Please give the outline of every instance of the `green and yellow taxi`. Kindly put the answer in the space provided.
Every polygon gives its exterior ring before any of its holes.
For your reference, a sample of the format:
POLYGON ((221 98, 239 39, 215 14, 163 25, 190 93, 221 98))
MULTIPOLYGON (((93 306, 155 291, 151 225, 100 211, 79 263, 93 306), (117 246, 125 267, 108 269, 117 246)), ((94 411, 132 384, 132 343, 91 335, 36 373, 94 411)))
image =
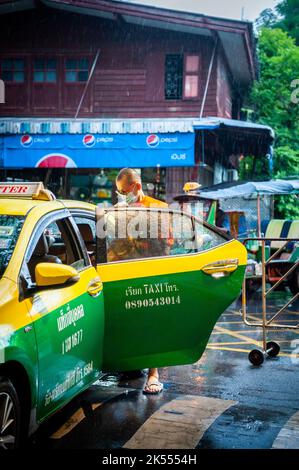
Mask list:
POLYGON ((102 208, 83 202, 58 200, 39 183, 0 183, 0 448, 17 447, 46 419, 94 382, 103 371, 122 371, 194 363, 201 357, 213 328, 219 317, 239 294, 247 261, 246 249, 237 240, 229 239, 215 228, 191 215, 169 209, 120 207, 102 208), (151 220, 150 229, 144 223, 151 220))

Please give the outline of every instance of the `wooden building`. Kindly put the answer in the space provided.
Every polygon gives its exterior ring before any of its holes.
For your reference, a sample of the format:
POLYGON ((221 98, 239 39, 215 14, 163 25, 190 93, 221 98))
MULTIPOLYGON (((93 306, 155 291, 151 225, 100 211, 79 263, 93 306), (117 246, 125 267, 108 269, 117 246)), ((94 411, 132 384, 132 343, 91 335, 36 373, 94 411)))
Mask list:
MULTIPOLYGON (((237 123, 228 127, 238 133, 230 136, 231 144, 225 146, 213 126, 207 127, 203 147, 203 126, 192 129, 192 122, 209 117, 239 120, 243 99, 257 75, 255 40, 251 23, 133 4, 125 1, 88 0, 0 0, 0 76, 5 85, 5 103, 0 104, 0 135, 4 139, 13 135, 32 136, 36 134, 45 140, 45 135, 59 134, 62 139, 65 134, 95 135, 100 127, 100 135, 114 134, 113 123, 118 127, 116 132, 141 133, 147 137, 153 135, 171 134, 172 124, 176 121, 173 132, 194 134, 193 161, 170 161, 164 168, 163 158, 158 166, 165 169, 166 191, 170 197, 178 190, 184 179, 195 178, 206 185, 225 178, 225 171, 235 168, 229 155, 239 153, 233 142, 244 141, 244 125, 240 130, 237 123)), ((261 143, 258 150, 250 148, 253 153, 264 152, 271 141, 269 129, 249 130, 251 146, 261 143)), ((2 166, 9 171, 9 150, 5 153, 6 144, 2 141, 2 166)), ((147 164, 138 166, 152 168, 157 165, 157 160, 152 163, 146 153, 147 164)), ((172 155, 177 155, 182 149, 171 146, 172 155)), ((26 168, 26 157, 23 166, 21 160, 18 168, 26 168)), ((81 167, 71 156, 74 166, 81 167)), ((130 164, 124 157, 123 166, 130 164)), ((103 167, 113 167, 105 161, 103 167)))

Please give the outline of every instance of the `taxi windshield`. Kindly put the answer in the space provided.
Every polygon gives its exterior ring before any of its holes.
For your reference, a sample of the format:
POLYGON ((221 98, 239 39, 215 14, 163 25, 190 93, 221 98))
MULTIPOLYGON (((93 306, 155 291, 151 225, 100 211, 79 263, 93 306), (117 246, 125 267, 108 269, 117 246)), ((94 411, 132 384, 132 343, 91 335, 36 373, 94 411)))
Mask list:
POLYGON ((0 215, 0 278, 2 277, 13 253, 15 247, 21 230, 25 219, 25 217, 19 216, 0 215))

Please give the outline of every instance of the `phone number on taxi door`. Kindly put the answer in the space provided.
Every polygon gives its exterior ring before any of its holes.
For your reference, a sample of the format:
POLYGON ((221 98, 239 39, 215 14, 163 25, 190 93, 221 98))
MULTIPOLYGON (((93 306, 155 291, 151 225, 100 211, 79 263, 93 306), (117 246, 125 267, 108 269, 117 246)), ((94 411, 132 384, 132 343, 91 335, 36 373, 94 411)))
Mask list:
POLYGON ((144 308, 159 306, 164 306, 180 304, 181 300, 180 295, 175 295, 177 296, 156 297, 158 298, 141 299, 127 300, 125 303, 125 308, 128 309, 132 309, 146 307, 144 308))

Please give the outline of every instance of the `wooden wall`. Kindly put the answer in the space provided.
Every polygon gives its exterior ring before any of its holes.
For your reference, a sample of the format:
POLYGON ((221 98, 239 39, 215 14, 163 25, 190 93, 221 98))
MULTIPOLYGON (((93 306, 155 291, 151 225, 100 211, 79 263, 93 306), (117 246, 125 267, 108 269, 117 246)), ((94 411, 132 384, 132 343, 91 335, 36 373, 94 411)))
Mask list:
MULTIPOLYGON (((82 107, 79 117, 110 118, 187 117, 199 116, 209 63, 213 47, 212 40, 204 36, 191 35, 129 25, 122 21, 112 21, 90 16, 64 12, 44 7, 37 10, 4 15, 0 16, 0 58, 12 56, 25 59, 26 67, 26 81, 21 84, 6 84, 6 104, 0 104, 0 116, 65 117, 74 117, 85 84, 66 84, 64 78, 64 60, 73 57, 88 57, 91 66, 97 50, 100 49, 100 57, 82 107), (199 75, 200 85, 198 99, 164 100, 164 68, 165 54, 196 54, 200 55, 200 70, 199 75), (56 57, 58 61, 57 83, 37 85, 32 81, 33 63, 35 57, 56 57)), ((203 116, 216 116, 231 117, 231 106, 233 89, 225 61, 219 51, 213 68, 203 116)))

